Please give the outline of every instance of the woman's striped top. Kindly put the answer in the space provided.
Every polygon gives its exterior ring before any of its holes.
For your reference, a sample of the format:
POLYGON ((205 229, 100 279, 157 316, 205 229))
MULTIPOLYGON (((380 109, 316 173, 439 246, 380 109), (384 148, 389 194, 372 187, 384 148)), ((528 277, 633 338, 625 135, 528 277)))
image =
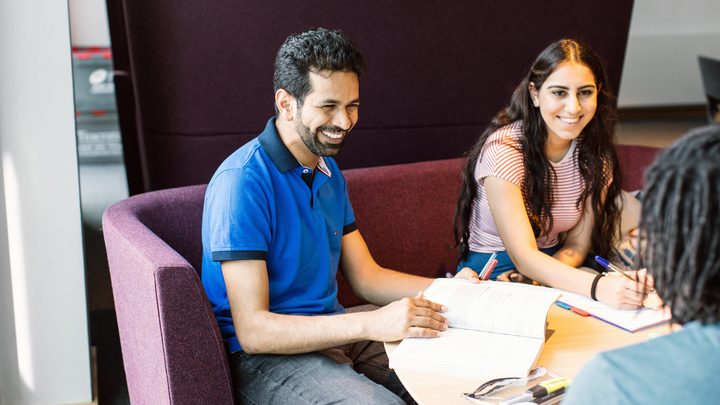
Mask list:
MULTIPOLYGON (((484 179, 489 176, 497 177, 512 183, 521 189, 525 177, 520 140, 522 133, 522 123, 517 121, 498 130, 487 138, 475 168, 475 176, 477 191, 471 212, 469 247, 471 251, 487 253, 506 250, 497 230, 488 202, 484 186, 484 179)), ((584 182, 578 168, 576 142, 574 139, 564 158, 556 163, 551 163, 557 177, 553 182, 555 201, 552 208, 553 226, 548 236, 537 237, 538 248, 554 247, 559 241, 559 235, 573 228, 580 221, 583 205, 578 206, 577 201, 583 190, 584 182)), ((527 215, 523 212, 517 215, 527 215)))

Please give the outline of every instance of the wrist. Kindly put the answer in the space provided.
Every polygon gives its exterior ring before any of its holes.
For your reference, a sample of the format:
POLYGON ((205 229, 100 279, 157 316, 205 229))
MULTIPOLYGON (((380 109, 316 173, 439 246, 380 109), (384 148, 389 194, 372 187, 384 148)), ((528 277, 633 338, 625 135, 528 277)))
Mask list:
POLYGON ((591 285, 590 292, 590 296, 592 300, 597 301, 598 301, 596 294, 597 292, 597 288, 600 278, 604 277, 603 276, 603 273, 598 273, 594 278, 591 285))
POLYGON ((352 330, 351 334, 353 334, 360 340, 374 340, 373 338, 375 334, 372 329, 373 324, 371 319, 373 318, 371 314, 378 310, 374 310, 372 311, 367 311, 359 312, 351 314, 356 319, 351 319, 351 325, 350 330, 352 330))

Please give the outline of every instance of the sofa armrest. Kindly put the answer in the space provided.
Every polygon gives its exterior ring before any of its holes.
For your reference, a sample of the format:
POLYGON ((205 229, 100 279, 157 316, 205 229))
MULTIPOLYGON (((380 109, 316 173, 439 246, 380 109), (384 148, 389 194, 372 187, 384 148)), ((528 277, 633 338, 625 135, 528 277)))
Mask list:
POLYGON ((206 403, 232 404, 231 379, 225 350, 218 327, 196 271, 189 263, 135 217, 127 199, 108 209, 103 217, 103 226, 124 363, 130 397, 133 403, 179 404, 206 403))

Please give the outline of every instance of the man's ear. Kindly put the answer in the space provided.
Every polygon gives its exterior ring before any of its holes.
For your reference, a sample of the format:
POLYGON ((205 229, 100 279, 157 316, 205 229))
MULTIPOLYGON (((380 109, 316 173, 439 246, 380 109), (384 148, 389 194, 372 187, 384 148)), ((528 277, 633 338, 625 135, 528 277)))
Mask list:
POLYGON ((287 121, 292 121, 294 117, 295 113, 296 102, 294 97, 290 93, 283 89, 280 89, 275 92, 275 101, 276 107, 278 111, 278 118, 287 121))

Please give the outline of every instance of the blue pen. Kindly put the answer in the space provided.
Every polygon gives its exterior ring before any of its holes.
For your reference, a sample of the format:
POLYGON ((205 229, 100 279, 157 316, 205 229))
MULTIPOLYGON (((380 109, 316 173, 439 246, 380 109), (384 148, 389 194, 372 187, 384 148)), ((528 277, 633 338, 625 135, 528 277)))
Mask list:
POLYGON ((621 269, 607 260, 599 256, 595 256, 595 259, 597 263, 609 270, 614 271, 621 274, 627 278, 634 281, 637 281, 627 274, 621 269))

